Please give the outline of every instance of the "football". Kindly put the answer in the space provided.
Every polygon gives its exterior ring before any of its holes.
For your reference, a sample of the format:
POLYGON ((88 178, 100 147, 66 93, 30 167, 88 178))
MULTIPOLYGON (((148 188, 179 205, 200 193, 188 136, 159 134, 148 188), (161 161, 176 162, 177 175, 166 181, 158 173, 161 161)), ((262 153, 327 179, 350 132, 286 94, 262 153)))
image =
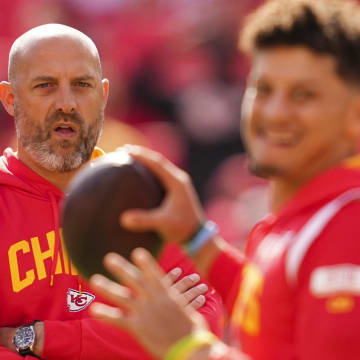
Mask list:
POLYGON ((131 232, 122 227, 119 222, 119 216, 127 209, 135 208, 150 209, 160 205, 165 195, 164 187, 150 171, 124 151, 116 151, 105 155, 90 163, 81 170, 72 181, 66 194, 62 210, 62 225, 64 242, 69 256, 72 262, 82 276, 88 278, 95 273, 99 273, 111 278, 103 265, 103 256, 109 252, 116 252, 129 259, 133 249, 137 247, 147 248, 156 257, 161 251, 163 244, 161 239, 155 232, 131 232))

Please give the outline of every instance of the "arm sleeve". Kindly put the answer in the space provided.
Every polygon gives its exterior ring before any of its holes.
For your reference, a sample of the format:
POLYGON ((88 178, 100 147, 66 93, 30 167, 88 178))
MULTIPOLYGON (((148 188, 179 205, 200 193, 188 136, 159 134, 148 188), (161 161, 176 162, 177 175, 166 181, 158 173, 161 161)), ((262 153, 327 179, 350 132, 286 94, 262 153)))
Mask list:
MULTIPOLYGON (((211 331, 219 337, 222 336, 224 324, 224 309, 223 304, 219 295, 214 289, 213 286, 202 278, 200 282, 208 284, 209 290, 205 295, 206 299, 205 304, 197 311, 203 315, 209 326, 211 331)), ((168 244, 165 248, 158 262, 165 272, 168 272, 176 267, 180 267, 183 271, 180 278, 182 278, 187 275, 197 272, 195 266, 190 259, 179 246, 172 244, 168 244)))
POLYGON ((297 311, 296 316, 295 336, 301 360, 334 360, 341 359, 354 360, 360 358, 359 328, 360 318, 360 241, 360 229, 359 225, 360 203, 356 202, 348 205, 338 213, 312 245, 305 257, 301 266, 298 277, 298 292, 296 296, 297 311))
MULTIPOLYGON (((6 348, 2 347, 0 347, 0 360, 20 360, 22 357, 19 355, 13 352, 6 348)), ((35 358, 30 356, 26 356, 26 359, 30 360, 35 358)))
POLYGON ((210 268, 209 273, 209 280, 211 284, 220 295, 228 313, 231 314, 233 307, 239 288, 241 280, 241 275, 244 259, 244 255, 237 249, 229 245, 229 246, 222 251, 216 258, 210 268))
MULTIPOLYGON (((18 360, 23 359, 23 357, 3 347, 0 347, 0 360, 18 360)), ((37 359, 34 357, 29 355, 24 358, 28 360, 35 359, 37 359)))
POLYGON ((68 321, 45 321, 45 333, 44 350, 42 358, 51 360, 80 359, 92 360, 107 359, 126 359, 130 360, 145 359, 143 360, 152 359, 142 347, 126 332, 103 324, 94 319, 88 318, 87 319, 68 321))
MULTIPOLYGON (((80 320, 64 321, 44 321, 45 327, 45 334, 43 358, 53 360, 77 359, 82 360, 115 359, 142 360, 152 359, 130 334, 120 330, 101 323, 95 319, 89 318, 85 318, 80 320)), ((198 310, 208 322, 210 328, 217 336, 221 337, 223 329, 223 308, 220 296, 209 286, 209 290, 205 296, 206 300, 205 305, 198 310)), ((195 272, 193 264, 177 246, 173 245, 169 245, 164 251, 159 262, 166 273, 175 267, 179 267, 183 270, 182 277, 195 272)))

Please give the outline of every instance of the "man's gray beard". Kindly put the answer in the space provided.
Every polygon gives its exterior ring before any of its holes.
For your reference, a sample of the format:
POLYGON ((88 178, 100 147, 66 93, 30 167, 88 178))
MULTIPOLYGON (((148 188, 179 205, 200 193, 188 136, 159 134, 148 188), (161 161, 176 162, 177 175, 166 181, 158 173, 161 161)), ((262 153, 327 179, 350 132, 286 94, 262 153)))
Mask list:
POLYGON ((88 151, 84 150, 71 153, 67 154, 59 154, 54 151, 50 148, 49 144, 45 142, 39 143, 31 143, 24 146, 25 150, 34 161, 42 167, 50 171, 66 172, 71 171, 77 169, 85 162, 89 160, 90 156, 87 155, 88 151))
MULTIPOLYGON (((78 169, 83 164, 90 160, 93 151, 103 128, 104 116, 103 108, 99 113, 95 123, 86 130, 83 122, 75 119, 79 129, 79 134, 78 143, 75 144, 75 148, 72 152, 60 154, 54 147, 49 144, 51 124, 47 126, 47 130, 36 126, 36 135, 34 136, 23 134, 17 123, 27 121, 26 115, 21 112, 16 111, 15 123, 16 127, 17 137, 22 146, 29 156, 40 166, 50 171, 67 172, 78 169)), ((64 149, 70 146, 74 146, 67 140, 62 140, 58 146, 64 149)))

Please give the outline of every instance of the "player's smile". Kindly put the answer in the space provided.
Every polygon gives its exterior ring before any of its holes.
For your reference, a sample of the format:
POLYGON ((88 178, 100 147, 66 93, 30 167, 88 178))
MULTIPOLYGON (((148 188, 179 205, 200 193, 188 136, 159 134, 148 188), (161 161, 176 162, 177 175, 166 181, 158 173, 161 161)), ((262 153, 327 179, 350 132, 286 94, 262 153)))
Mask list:
POLYGON ((315 174, 338 162, 340 158, 346 157, 351 150, 345 140, 352 134, 352 121, 354 117, 349 105, 354 100, 356 92, 344 82, 337 73, 334 60, 330 56, 317 54, 305 48, 294 48, 285 46, 266 50, 255 55, 254 63, 243 101, 242 118, 242 127, 244 138, 250 158, 251 166, 255 173, 269 178, 296 179, 302 178, 303 182, 315 174))
POLYGON ((300 142, 300 137, 298 133, 291 131, 286 131, 288 130, 283 131, 279 130, 266 129, 260 128, 258 131, 258 136, 259 140, 264 142, 265 146, 288 147, 296 146, 300 142))

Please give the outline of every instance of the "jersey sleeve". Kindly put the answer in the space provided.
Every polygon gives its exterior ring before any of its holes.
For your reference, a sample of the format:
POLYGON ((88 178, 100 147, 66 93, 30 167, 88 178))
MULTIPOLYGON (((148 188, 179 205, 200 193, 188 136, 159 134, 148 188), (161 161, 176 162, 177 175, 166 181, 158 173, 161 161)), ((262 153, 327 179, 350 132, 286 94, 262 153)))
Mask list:
POLYGON ((359 222, 360 202, 353 202, 345 207, 332 219, 307 252, 299 270, 296 297, 295 295, 296 307, 295 337, 300 360, 334 360, 341 359, 354 360, 360 358, 359 333, 358 329, 360 321, 360 229, 359 222))
POLYGON ((237 249, 229 245, 216 257, 209 270, 209 280, 212 285, 220 295, 229 315, 232 313, 233 307, 239 288, 241 280, 241 275, 244 259, 244 254, 237 249))
MULTIPOLYGON (((201 278, 200 282, 208 284, 209 289, 205 296, 206 300, 205 305, 198 309, 198 312, 203 315, 213 333, 220 337, 222 336, 224 324, 224 307, 220 295, 215 291, 213 286, 209 282, 202 278, 201 278)), ((159 260, 159 263, 166 273, 176 267, 180 267, 183 271, 180 278, 193 273, 198 272, 190 259, 182 250, 179 246, 172 244, 168 244, 164 250, 159 260)))
MULTIPOLYGON (((81 360, 115 359, 142 360, 152 359, 130 334, 115 328, 109 326, 89 317, 80 320, 62 321, 45 321, 45 336, 43 358, 54 360, 76 359, 81 360)), ((221 337, 223 329, 223 306, 219 295, 209 286, 209 290, 205 296, 206 300, 205 304, 197 311, 204 316, 210 328, 217 336, 221 337)), ((179 247, 171 245, 167 247, 160 258, 159 262, 166 273, 176 267, 180 267, 183 270, 182 277, 192 273, 196 272, 194 266, 191 262, 180 249, 179 247)))

